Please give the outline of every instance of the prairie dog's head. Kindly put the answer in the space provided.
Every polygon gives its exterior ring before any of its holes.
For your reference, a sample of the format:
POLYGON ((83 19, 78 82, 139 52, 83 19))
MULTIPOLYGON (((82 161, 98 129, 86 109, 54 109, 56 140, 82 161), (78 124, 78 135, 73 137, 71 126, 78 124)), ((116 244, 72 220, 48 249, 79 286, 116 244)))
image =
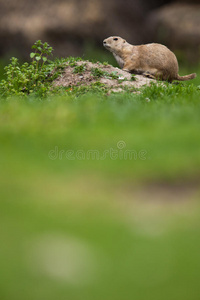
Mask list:
POLYGON ((124 46, 126 42, 127 41, 122 38, 117 36, 113 36, 109 37, 103 41, 103 46, 108 50, 112 52, 116 52, 121 51, 123 46, 124 46))

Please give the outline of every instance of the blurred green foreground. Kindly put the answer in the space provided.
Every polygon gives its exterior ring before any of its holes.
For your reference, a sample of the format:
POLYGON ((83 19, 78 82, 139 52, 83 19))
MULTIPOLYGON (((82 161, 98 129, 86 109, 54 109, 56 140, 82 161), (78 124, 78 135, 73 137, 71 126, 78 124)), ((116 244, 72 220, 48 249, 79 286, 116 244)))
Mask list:
POLYGON ((193 85, 146 88, 141 94, 129 94, 104 96, 97 94, 89 94, 77 97, 73 95, 54 97, 41 101, 35 98, 2 100, 0 104, 0 161, 1 165, 0 186, 0 300, 7 300, 127 300, 133 299, 142 300, 188 300, 198 300, 200 293, 200 207, 199 203, 200 131, 200 91, 197 84, 193 85))

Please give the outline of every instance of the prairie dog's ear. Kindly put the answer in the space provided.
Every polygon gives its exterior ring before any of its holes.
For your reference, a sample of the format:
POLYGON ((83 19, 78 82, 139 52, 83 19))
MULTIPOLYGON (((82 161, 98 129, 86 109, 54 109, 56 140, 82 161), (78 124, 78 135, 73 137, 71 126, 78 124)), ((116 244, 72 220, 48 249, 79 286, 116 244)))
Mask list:
POLYGON ((123 40, 123 43, 126 43, 126 40, 123 40))

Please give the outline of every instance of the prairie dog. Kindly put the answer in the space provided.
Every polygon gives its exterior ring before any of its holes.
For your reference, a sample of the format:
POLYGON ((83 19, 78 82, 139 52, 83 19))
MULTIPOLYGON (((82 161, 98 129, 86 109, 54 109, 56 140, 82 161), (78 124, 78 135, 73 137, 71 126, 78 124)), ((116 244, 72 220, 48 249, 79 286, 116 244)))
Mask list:
POLYGON ((117 36, 111 36, 103 41, 103 45, 108 51, 112 52, 117 62, 122 69, 131 73, 140 74, 154 79, 165 80, 171 82, 175 80, 183 81, 192 79, 196 77, 196 73, 191 74, 183 76, 179 76, 178 73, 179 68, 177 59, 174 53, 165 46, 161 44, 156 43, 152 43, 143 45, 135 46, 130 44, 122 38, 117 36))

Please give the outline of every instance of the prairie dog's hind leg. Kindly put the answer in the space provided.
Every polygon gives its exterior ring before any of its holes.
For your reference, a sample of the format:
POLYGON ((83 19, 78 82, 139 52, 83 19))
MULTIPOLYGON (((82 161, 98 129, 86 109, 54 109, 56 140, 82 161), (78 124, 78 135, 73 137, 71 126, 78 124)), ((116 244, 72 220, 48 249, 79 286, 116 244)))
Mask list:
POLYGON ((163 74, 160 70, 156 69, 150 69, 148 70, 143 72, 143 75, 149 78, 155 79, 158 80, 162 80, 163 78, 163 74))
POLYGON ((151 73, 147 71, 143 73, 142 74, 142 75, 148 78, 154 79, 158 79, 154 76, 156 75, 151 74, 151 73))

